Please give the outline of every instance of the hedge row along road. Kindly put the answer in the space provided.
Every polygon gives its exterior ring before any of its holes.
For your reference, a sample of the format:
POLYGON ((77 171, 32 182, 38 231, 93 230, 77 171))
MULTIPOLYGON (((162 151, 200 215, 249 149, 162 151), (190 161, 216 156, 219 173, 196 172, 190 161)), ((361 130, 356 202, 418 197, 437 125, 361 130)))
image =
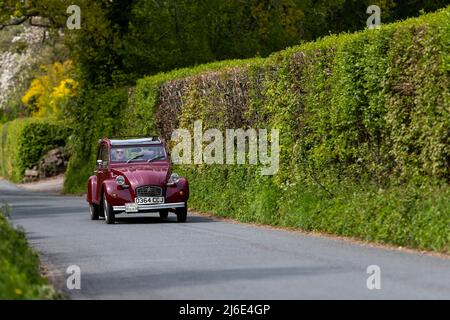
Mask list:
POLYGON ((91 92, 80 105, 77 114, 83 121, 75 124, 74 155, 69 164, 65 185, 66 192, 84 192, 87 179, 94 169, 97 139, 103 136, 158 133, 168 140, 175 129, 184 128, 191 130, 197 120, 202 120, 204 129, 215 128, 220 130, 244 128, 280 129, 280 169, 275 176, 260 176, 260 168, 248 165, 222 165, 182 166, 175 169, 189 178, 191 189, 190 207, 243 221, 283 226, 361 238, 366 240, 450 253, 450 247, 450 75, 450 7, 439 12, 357 33, 332 36, 285 50, 265 59, 220 62, 161 74, 139 80, 135 88, 122 88, 91 92))
POLYGON ((89 220, 87 205, 83 198, 26 192, 3 180, 0 184, 0 201, 6 201, 11 205, 13 222, 24 227, 30 244, 40 253, 42 261, 50 267, 53 274, 60 275, 59 282, 65 288, 67 267, 75 265, 81 268, 81 290, 65 290, 69 296, 75 299, 289 299, 318 298, 345 299, 448 299, 450 295, 450 259, 359 245, 327 238, 309 236, 278 230, 220 221, 192 214, 186 224, 178 224, 174 215, 166 222, 160 222, 158 217, 125 219, 114 225, 107 225, 102 221, 89 220), (368 290, 368 267, 375 265, 381 268, 381 290, 368 290))
POLYGON ((62 121, 34 118, 22 118, 0 125, 0 175, 14 182, 21 182, 26 169, 30 169, 34 166, 38 164, 39 159, 48 151, 57 147, 65 146, 71 130, 62 121))

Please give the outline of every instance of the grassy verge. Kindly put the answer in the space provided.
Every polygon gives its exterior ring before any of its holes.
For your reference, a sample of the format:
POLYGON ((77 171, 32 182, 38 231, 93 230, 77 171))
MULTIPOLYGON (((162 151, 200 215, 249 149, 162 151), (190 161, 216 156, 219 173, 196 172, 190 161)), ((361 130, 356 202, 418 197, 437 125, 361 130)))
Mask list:
POLYGON ((44 299, 54 299, 59 296, 56 292, 41 275, 39 271, 39 260, 37 255, 29 246, 23 232, 14 229, 7 218, 9 208, 6 206, 0 209, 0 300, 44 299))
POLYGON ((243 172, 239 174, 228 174, 225 179, 223 172, 217 171, 213 174, 210 170, 201 175, 177 167, 177 172, 186 175, 190 181, 191 191, 190 208, 213 213, 218 216, 232 218, 242 222, 255 223, 283 227, 296 228, 309 232, 318 232, 354 238, 379 243, 450 254, 450 187, 445 183, 438 184, 428 181, 413 181, 400 185, 393 185, 381 188, 373 184, 352 184, 344 182, 333 186, 327 185, 330 194, 318 185, 309 185, 293 183, 289 186, 279 187, 268 178, 251 177, 243 172))

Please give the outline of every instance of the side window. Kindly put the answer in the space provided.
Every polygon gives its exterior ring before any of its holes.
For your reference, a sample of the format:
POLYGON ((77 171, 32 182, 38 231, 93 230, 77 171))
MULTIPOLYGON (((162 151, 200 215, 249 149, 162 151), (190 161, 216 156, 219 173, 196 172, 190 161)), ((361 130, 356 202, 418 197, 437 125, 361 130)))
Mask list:
POLYGON ((100 145, 98 149, 97 160, 102 160, 102 156, 101 155, 103 147, 103 145, 100 145))
POLYGON ((99 148, 99 149, 97 157, 97 161, 100 160, 102 160, 104 165, 107 165, 108 158, 107 147, 105 144, 101 144, 99 148))

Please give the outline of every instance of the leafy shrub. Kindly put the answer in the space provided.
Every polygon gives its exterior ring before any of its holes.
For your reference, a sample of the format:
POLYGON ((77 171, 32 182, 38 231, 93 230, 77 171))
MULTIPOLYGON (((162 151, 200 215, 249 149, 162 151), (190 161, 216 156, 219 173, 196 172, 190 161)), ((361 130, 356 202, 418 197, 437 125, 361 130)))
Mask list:
POLYGON ((1 143, 1 153, 0 157, 3 176, 15 182, 20 182, 26 169, 30 169, 37 164, 42 155, 54 148, 65 145, 71 131, 63 122, 44 119, 24 118, 15 120, 5 124, 3 128, 1 143))
POLYGON ((21 99, 24 105, 31 110, 34 117, 45 117, 57 119, 61 119, 64 114, 65 108, 70 98, 73 98, 76 94, 78 83, 70 77, 73 75, 73 62, 69 60, 63 63, 57 62, 49 66, 42 66, 41 68, 45 74, 38 76, 32 81, 30 86, 21 99))

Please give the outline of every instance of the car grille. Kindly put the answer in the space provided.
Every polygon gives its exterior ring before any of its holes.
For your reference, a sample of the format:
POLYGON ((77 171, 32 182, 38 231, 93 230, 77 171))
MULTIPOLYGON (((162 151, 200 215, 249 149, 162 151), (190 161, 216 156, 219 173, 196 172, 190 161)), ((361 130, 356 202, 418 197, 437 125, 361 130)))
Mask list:
POLYGON ((161 187, 155 186, 144 186, 136 188, 136 193, 137 197, 160 197, 163 195, 163 191, 161 187))

